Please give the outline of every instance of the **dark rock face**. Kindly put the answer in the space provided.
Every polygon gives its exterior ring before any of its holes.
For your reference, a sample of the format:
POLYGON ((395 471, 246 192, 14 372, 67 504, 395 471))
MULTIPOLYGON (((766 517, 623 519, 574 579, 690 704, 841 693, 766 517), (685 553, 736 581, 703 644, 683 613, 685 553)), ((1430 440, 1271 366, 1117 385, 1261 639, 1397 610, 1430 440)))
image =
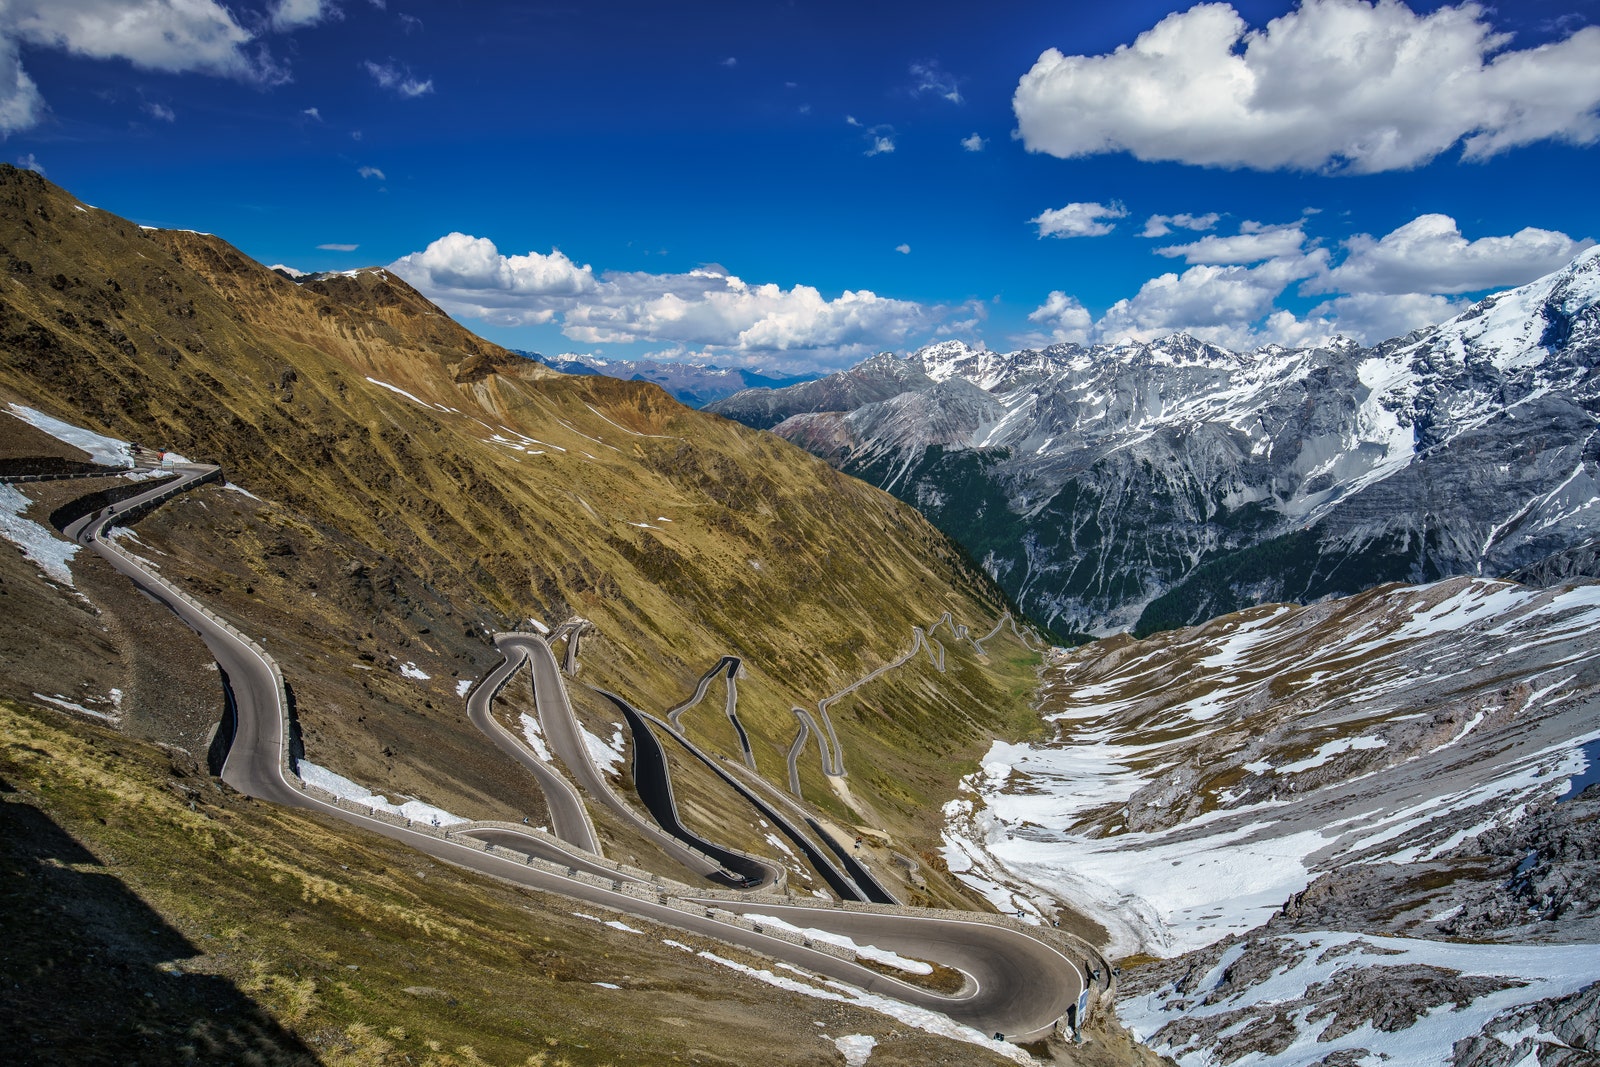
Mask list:
POLYGON ((1561 556, 1591 537, 1600 509, 1600 252, 1589 251, 1562 272, 1484 300, 1455 320, 1368 348, 1345 341, 1311 349, 1232 353, 1179 334, 1153 342, 993 353, 946 341, 902 359, 882 354, 845 373, 786 389, 747 391, 710 405, 710 410, 777 433, 917 506, 978 559, 1035 620, 1062 632, 1154 632, 1270 600, 1310 600, 1355 592, 1388 580, 1422 581, 1460 574, 1500 575, 1554 558, 1550 572, 1584 573, 1589 564, 1561 556))
POLYGON ((1542 1067, 1575 1067, 1592 1065, 1600 1059, 1600 982, 1576 993, 1524 1006, 1496 1017, 1478 1035, 1456 1042, 1453 1049, 1454 1067, 1511 1067, 1534 1057, 1542 1067))

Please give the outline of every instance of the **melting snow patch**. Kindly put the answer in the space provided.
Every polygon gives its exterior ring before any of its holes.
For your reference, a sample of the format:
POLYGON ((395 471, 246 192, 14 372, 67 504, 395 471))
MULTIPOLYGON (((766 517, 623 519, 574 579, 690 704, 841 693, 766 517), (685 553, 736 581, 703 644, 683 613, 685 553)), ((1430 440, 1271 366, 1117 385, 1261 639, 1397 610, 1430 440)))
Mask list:
POLYGON ((591 914, 579 912, 570 913, 576 917, 621 931, 636 934, 643 934, 643 931, 634 928, 619 920, 605 920, 591 914))
POLYGON ((548 635, 550 631, 547 625, 538 619, 529 617, 528 621, 528 625, 541 635, 548 635))
POLYGON ((11 484, 0 484, 0 535, 17 546, 27 558, 40 567, 53 580, 70 588, 74 585, 68 564, 79 550, 79 545, 56 536, 44 526, 21 516, 33 502, 11 484))
POLYGON ((257 501, 261 499, 244 488, 227 481, 224 485, 225 489, 242 495, 257 501))
POLYGON ((1031 1067, 1035 1062, 1029 1054, 1017 1046, 990 1038, 974 1029, 955 1022, 942 1014, 854 988, 837 982, 827 981, 823 988, 778 975, 767 969, 758 969, 718 956, 710 951, 700 951, 699 957, 782 989, 828 1001, 847 1004, 879 1012, 906 1024, 938 1036, 978 1045, 1013 1062, 1031 1067))
POLYGON ((608 989, 617 990, 622 988, 619 985, 607 982, 597 982, 599 981, 591 983, 592 985, 608 989))
POLYGON ((620 768, 623 760, 624 742, 621 726, 615 726, 613 736, 609 744, 585 728, 582 730, 586 746, 595 765, 604 773, 614 776, 620 775, 620 768))
POLYGON ((381 387, 404 397, 425 408, 433 409, 434 405, 424 401, 407 391, 396 386, 368 376, 366 380, 370 383, 381 387))
MULTIPOLYGON (((33 697, 40 700, 58 707, 114 723, 120 722, 120 715, 103 711, 91 709, 67 700, 59 694, 53 698, 37 692, 33 692, 33 697)), ((120 698, 114 702, 120 705, 120 698)))
POLYGON ((469 691, 473 683, 473 679, 460 679, 457 683, 455 691, 458 697, 464 697, 469 691))
POLYGON ((923 975, 932 974, 933 969, 929 964, 869 945, 859 945, 847 936, 818 929, 798 927, 775 917, 761 914, 747 913, 744 917, 751 921, 801 935, 812 940, 835 945, 853 950, 858 957, 914 974, 923 975))
POLYGON ((298 760, 296 769, 302 780, 309 784, 323 789, 338 796, 370 807, 376 810, 398 815, 420 822, 430 822, 434 825, 445 826, 464 823, 468 820, 431 805, 415 800, 408 800, 397 804, 365 787, 332 771, 305 760, 298 760))
POLYGON ((127 468, 133 465, 130 446, 127 442, 78 427, 30 408, 14 403, 7 406, 13 415, 61 441, 87 452, 95 463, 107 466, 127 468))
MULTIPOLYGON (((1256 983, 1200 999, 1180 995, 1170 986, 1142 996, 1118 998, 1117 1014, 1146 1044, 1166 1025, 1177 1021, 1185 1027, 1256 1004, 1278 1005, 1278 1018, 1291 1020, 1295 1030, 1287 1045, 1251 1062, 1281 1067, 1302 1067, 1323 1061, 1342 1051, 1381 1049, 1387 1061, 1416 1065, 1449 1065, 1454 1042, 1476 1035, 1487 1020, 1524 1004, 1573 993, 1597 979, 1592 945, 1534 946, 1456 943, 1319 931, 1286 935, 1303 950, 1296 961, 1256 983), (1469 976, 1500 978, 1512 987, 1481 994, 1460 1010, 1444 1005, 1420 1013, 1411 1025, 1394 1031, 1376 1032, 1371 1023, 1330 1036, 1326 998, 1337 995, 1340 979, 1359 968, 1391 968, 1408 966, 1438 968, 1469 976), (1347 945, 1358 951, 1330 951, 1347 945)), ((1164 1040, 1155 1050, 1176 1059, 1184 1067, 1208 1067, 1217 1061, 1210 1041, 1186 1036, 1186 1030, 1177 1027, 1176 1045, 1164 1040)), ((1230 961, 1226 955, 1201 988, 1230 961)))
POLYGON ((1334 739, 1323 744, 1312 756, 1275 768, 1279 774, 1292 774, 1324 765, 1333 756, 1346 751, 1371 750, 1387 747, 1388 742, 1382 738, 1362 736, 1334 739))
POLYGON ((405 677, 416 680, 430 680, 431 676, 422 670, 413 662, 407 662, 399 667, 400 673, 405 677))
POLYGON ((865 1067, 877 1043, 877 1039, 873 1036, 856 1034, 843 1036, 833 1039, 833 1043, 845 1059, 846 1067, 865 1067))
POLYGON ((537 719, 529 714, 523 713, 520 717, 525 739, 538 757, 545 762, 551 762, 552 758, 542 736, 542 730, 537 719))

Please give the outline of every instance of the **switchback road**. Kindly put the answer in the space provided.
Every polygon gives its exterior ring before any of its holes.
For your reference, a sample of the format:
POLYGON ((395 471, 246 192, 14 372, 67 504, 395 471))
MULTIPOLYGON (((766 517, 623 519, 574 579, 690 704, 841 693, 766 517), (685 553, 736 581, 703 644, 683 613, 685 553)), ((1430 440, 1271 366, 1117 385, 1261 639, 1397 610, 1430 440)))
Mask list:
MULTIPOLYGON (((229 785, 258 799, 315 811, 403 843, 425 854, 491 876, 647 919, 738 946, 877 994, 936 1011, 986 1033, 1001 1033, 1016 1041, 1048 1035, 1084 987, 1080 967, 1043 932, 1035 933, 990 916, 967 918, 903 907, 806 905, 778 896, 712 897, 681 886, 661 886, 656 900, 626 892, 620 880, 610 888, 556 872, 510 852, 486 852, 475 843, 344 807, 309 792, 291 772, 285 749, 287 723, 281 674, 264 649, 104 536, 111 525, 220 474, 216 467, 190 465, 178 469, 178 477, 74 522, 64 531, 164 604, 201 636, 225 674, 236 729, 220 776, 229 785), (966 978, 964 990, 951 996, 924 989, 826 951, 739 924, 728 913, 777 916, 797 927, 825 930, 912 957, 924 958, 958 969, 966 978), (704 912, 684 911, 686 904, 705 905, 704 912)), ((543 656, 533 656, 536 687, 563 684, 546 645, 543 656)), ((516 830, 496 842, 521 850, 516 830)))

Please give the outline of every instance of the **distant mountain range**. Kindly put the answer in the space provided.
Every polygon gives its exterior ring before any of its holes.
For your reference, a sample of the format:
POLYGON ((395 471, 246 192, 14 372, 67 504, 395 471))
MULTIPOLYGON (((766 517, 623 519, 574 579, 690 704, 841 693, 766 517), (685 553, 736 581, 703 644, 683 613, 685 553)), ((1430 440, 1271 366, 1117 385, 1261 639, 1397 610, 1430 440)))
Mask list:
POLYGON ((878 355, 843 373, 786 388, 751 390, 708 405, 710 410, 774 432, 914 504, 969 550, 1035 620, 1063 633, 1153 632, 1270 600, 1318 600, 1392 580, 1423 581, 1459 574, 1501 575, 1562 553, 1565 574, 1600 523, 1600 310, 1600 250, 1589 250, 1564 269, 1523 287, 1489 297, 1451 321, 1367 348, 1345 339, 1317 348, 1230 352, 1185 335, 1087 348, 1068 344, 1002 354, 948 341, 902 357, 878 355))
POLYGON ((652 360, 609 360, 593 356, 569 354, 553 357, 521 350, 520 354, 561 372, 574 375, 598 375, 625 380, 651 382, 660 386, 676 399, 689 406, 699 408, 744 390, 755 388, 777 389, 812 380, 816 375, 771 376, 740 368, 724 368, 709 364, 652 360))

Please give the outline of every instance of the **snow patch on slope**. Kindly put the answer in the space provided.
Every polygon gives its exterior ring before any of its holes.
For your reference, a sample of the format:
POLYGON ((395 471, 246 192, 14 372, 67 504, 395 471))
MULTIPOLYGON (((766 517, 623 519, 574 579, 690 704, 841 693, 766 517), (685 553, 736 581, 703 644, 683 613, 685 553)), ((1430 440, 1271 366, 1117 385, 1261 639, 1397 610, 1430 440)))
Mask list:
POLYGON ((11 484, 0 484, 0 535, 20 549, 24 556, 41 568, 48 577, 59 584, 69 587, 74 586, 69 565, 81 546, 57 536, 46 527, 24 517, 22 513, 32 506, 32 501, 11 484))
MULTIPOLYGON (((1459 943, 1330 932, 1288 934, 1281 942, 1304 953, 1258 982, 1215 997, 1205 995, 1220 979, 1226 956, 1195 995, 1181 996, 1170 988, 1118 1001, 1117 1015, 1141 1041, 1150 1042, 1169 1023, 1185 1024, 1269 1004, 1277 1008, 1277 1016, 1291 1020, 1292 1036, 1280 1051, 1240 1062, 1269 1063, 1274 1067, 1309 1067, 1336 1053, 1380 1050, 1384 1061, 1420 1067, 1451 1064, 1453 1043, 1477 1034, 1486 1021, 1514 1007, 1575 992, 1600 977, 1592 946, 1531 946, 1459 943), (1397 968, 1406 966, 1436 968, 1465 975, 1499 979, 1511 987, 1478 996, 1464 1007, 1445 1003, 1421 1015, 1411 1026, 1378 1032, 1369 1021, 1343 1034, 1336 1033, 1338 980, 1361 967, 1397 968)), ((1154 1051, 1175 1058, 1182 1067, 1210 1067, 1217 1062, 1212 1041, 1192 1041, 1177 1027, 1154 1044, 1154 1051)))
POLYGON ((93 462, 106 466, 127 468, 134 466, 129 443, 76 426, 22 405, 11 403, 7 408, 13 415, 57 439, 89 454, 93 462))
POLYGON ((460 824, 470 821, 435 806, 413 799, 408 799, 400 803, 393 802, 389 798, 332 771, 303 759, 296 762, 296 768, 302 780, 336 795, 377 810, 440 826, 460 824))

